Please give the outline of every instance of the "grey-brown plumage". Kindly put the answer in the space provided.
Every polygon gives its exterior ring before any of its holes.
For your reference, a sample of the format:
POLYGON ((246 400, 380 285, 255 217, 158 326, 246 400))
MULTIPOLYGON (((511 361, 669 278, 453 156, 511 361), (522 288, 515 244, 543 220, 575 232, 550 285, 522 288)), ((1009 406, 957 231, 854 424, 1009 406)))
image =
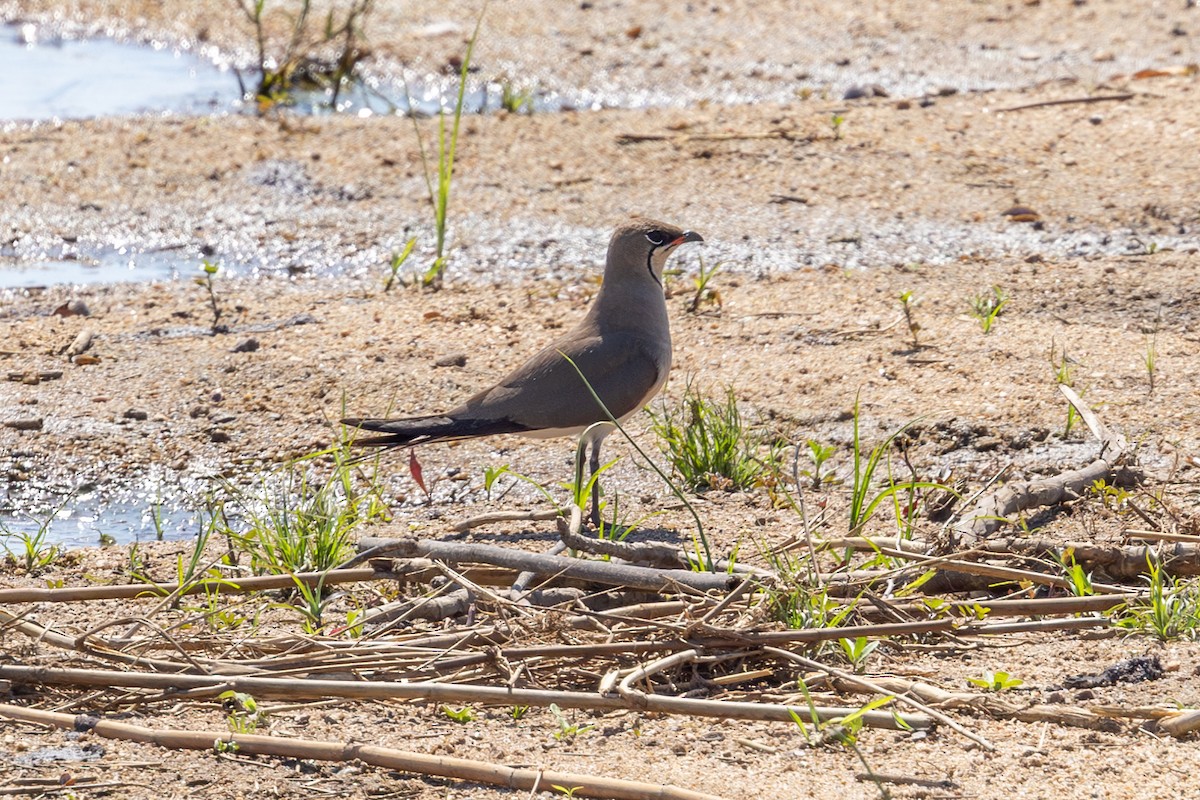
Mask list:
MULTIPOLYGON (((582 321, 493 386, 483 390, 444 414, 398 419, 344 419, 344 424, 384 435, 355 440, 357 446, 397 447, 505 433, 517 433, 541 438, 581 433, 593 424, 608 419, 579 376, 580 371, 613 416, 622 421, 644 406, 665 384, 673 354, 661 276, 669 256, 682 243, 704 241, 700 235, 668 224, 636 217, 617 227, 610 241, 602 286, 582 321), (579 368, 578 373, 565 356, 579 368)), ((590 434, 592 470, 598 468, 600 442, 613 428, 608 424, 590 434)))

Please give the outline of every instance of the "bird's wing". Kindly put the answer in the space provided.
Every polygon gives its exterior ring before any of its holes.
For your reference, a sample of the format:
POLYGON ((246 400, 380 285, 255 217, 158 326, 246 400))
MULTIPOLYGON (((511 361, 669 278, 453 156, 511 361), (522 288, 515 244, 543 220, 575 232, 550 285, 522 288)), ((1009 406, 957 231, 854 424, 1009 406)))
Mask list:
POLYGON ((563 338, 552 344, 494 386, 479 393, 446 415, 455 419, 508 420, 531 431, 580 428, 607 419, 580 376, 580 371, 613 416, 621 418, 641 407, 664 382, 669 364, 655 358, 641 337, 625 333, 563 338), (569 356, 578 368, 578 372, 564 356, 569 356))

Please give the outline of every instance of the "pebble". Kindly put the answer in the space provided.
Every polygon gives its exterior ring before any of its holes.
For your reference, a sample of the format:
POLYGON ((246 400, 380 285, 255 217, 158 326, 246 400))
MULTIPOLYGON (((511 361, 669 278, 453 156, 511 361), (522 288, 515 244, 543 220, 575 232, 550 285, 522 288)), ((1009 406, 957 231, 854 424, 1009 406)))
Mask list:
POLYGON ((252 337, 240 341, 233 349, 232 352, 238 353, 247 352, 256 352, 260 347, 259 339, 252 337))
POLYGON ((845 100, 877 97, 889 98, 889 94, 885 88, 876 82, 871 84, 852 86, 845 91, 843 98, 845 100))
POLYGON ((56 315, 65 317, 72 316, 89 316, 91 312, 86 303, 80 299, 73 299, 56 308, 52 313, 56 315))
POLYGON ((466 365, 467 361, 467 355, 463 352, 457 352, 438 357, 435 361, 435 367, 462 367, 466 365))
POLYGON ((209 430, 209 437, 211 442, 218 443, 228 443, 231 439, 230 435, 228 432, 218 429, 209 430))
POLYGON ((93 332, 85 329, 79 333, 65 351, 66 356, 69 358, 80 355, 90 348, 93 338, 93 332))
POLYGON ((131 408, 125 411, 123 415, 124 418, 132 420, 143 421, 148 418, 148 413, 145 411, 131 408))
POLYGON ((10 420, 3 422, 4 426, 13 429, 23 431, 29 431, 42 430, 43 426, 43 418, 26 418, 24 419, 10 420))

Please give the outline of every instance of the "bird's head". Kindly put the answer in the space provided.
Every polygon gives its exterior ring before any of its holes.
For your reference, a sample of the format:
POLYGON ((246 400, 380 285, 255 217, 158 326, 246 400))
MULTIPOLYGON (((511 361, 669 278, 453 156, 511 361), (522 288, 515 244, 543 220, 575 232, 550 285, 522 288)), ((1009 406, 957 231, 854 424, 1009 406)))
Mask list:
POLYGON ((642 277, 648 274, 661 287, 664 268, 669 257, 679 245, 688 242, 704 242, 703 237, 692 231, 686 231, 670 224, 644 218, 633 218, 617 228, 610 241, 607 261, 606 278, 614 278, 614 271, 624 277, 635 275, 642 277))

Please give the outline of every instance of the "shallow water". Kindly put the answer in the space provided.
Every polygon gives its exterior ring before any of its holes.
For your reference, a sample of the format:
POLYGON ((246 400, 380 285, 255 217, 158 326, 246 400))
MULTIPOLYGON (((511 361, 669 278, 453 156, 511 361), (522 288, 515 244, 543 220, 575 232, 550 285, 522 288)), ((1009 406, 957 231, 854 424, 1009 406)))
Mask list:
POLYGON ((37 121, 157 112, 195 114, 234 109, 240 104, 241 94, 233 71, 209 59, 160 44, 147 46, 127 44, 110 39, 39 39, 39 29, 31 24, 5 26, 0 32, 0 119, 37 121))
POLYGON ((13 501, 10 507, 0 512, 0 554, 7 550, 20 559, 28 540, 40 537, 42 546, 76 547, 105 544, 122 545, 143 541, 190 539, 197 535, 201 521, 199 513, 129 486, 113 497, 98 492, 63 498, 28 497, 13 501))

